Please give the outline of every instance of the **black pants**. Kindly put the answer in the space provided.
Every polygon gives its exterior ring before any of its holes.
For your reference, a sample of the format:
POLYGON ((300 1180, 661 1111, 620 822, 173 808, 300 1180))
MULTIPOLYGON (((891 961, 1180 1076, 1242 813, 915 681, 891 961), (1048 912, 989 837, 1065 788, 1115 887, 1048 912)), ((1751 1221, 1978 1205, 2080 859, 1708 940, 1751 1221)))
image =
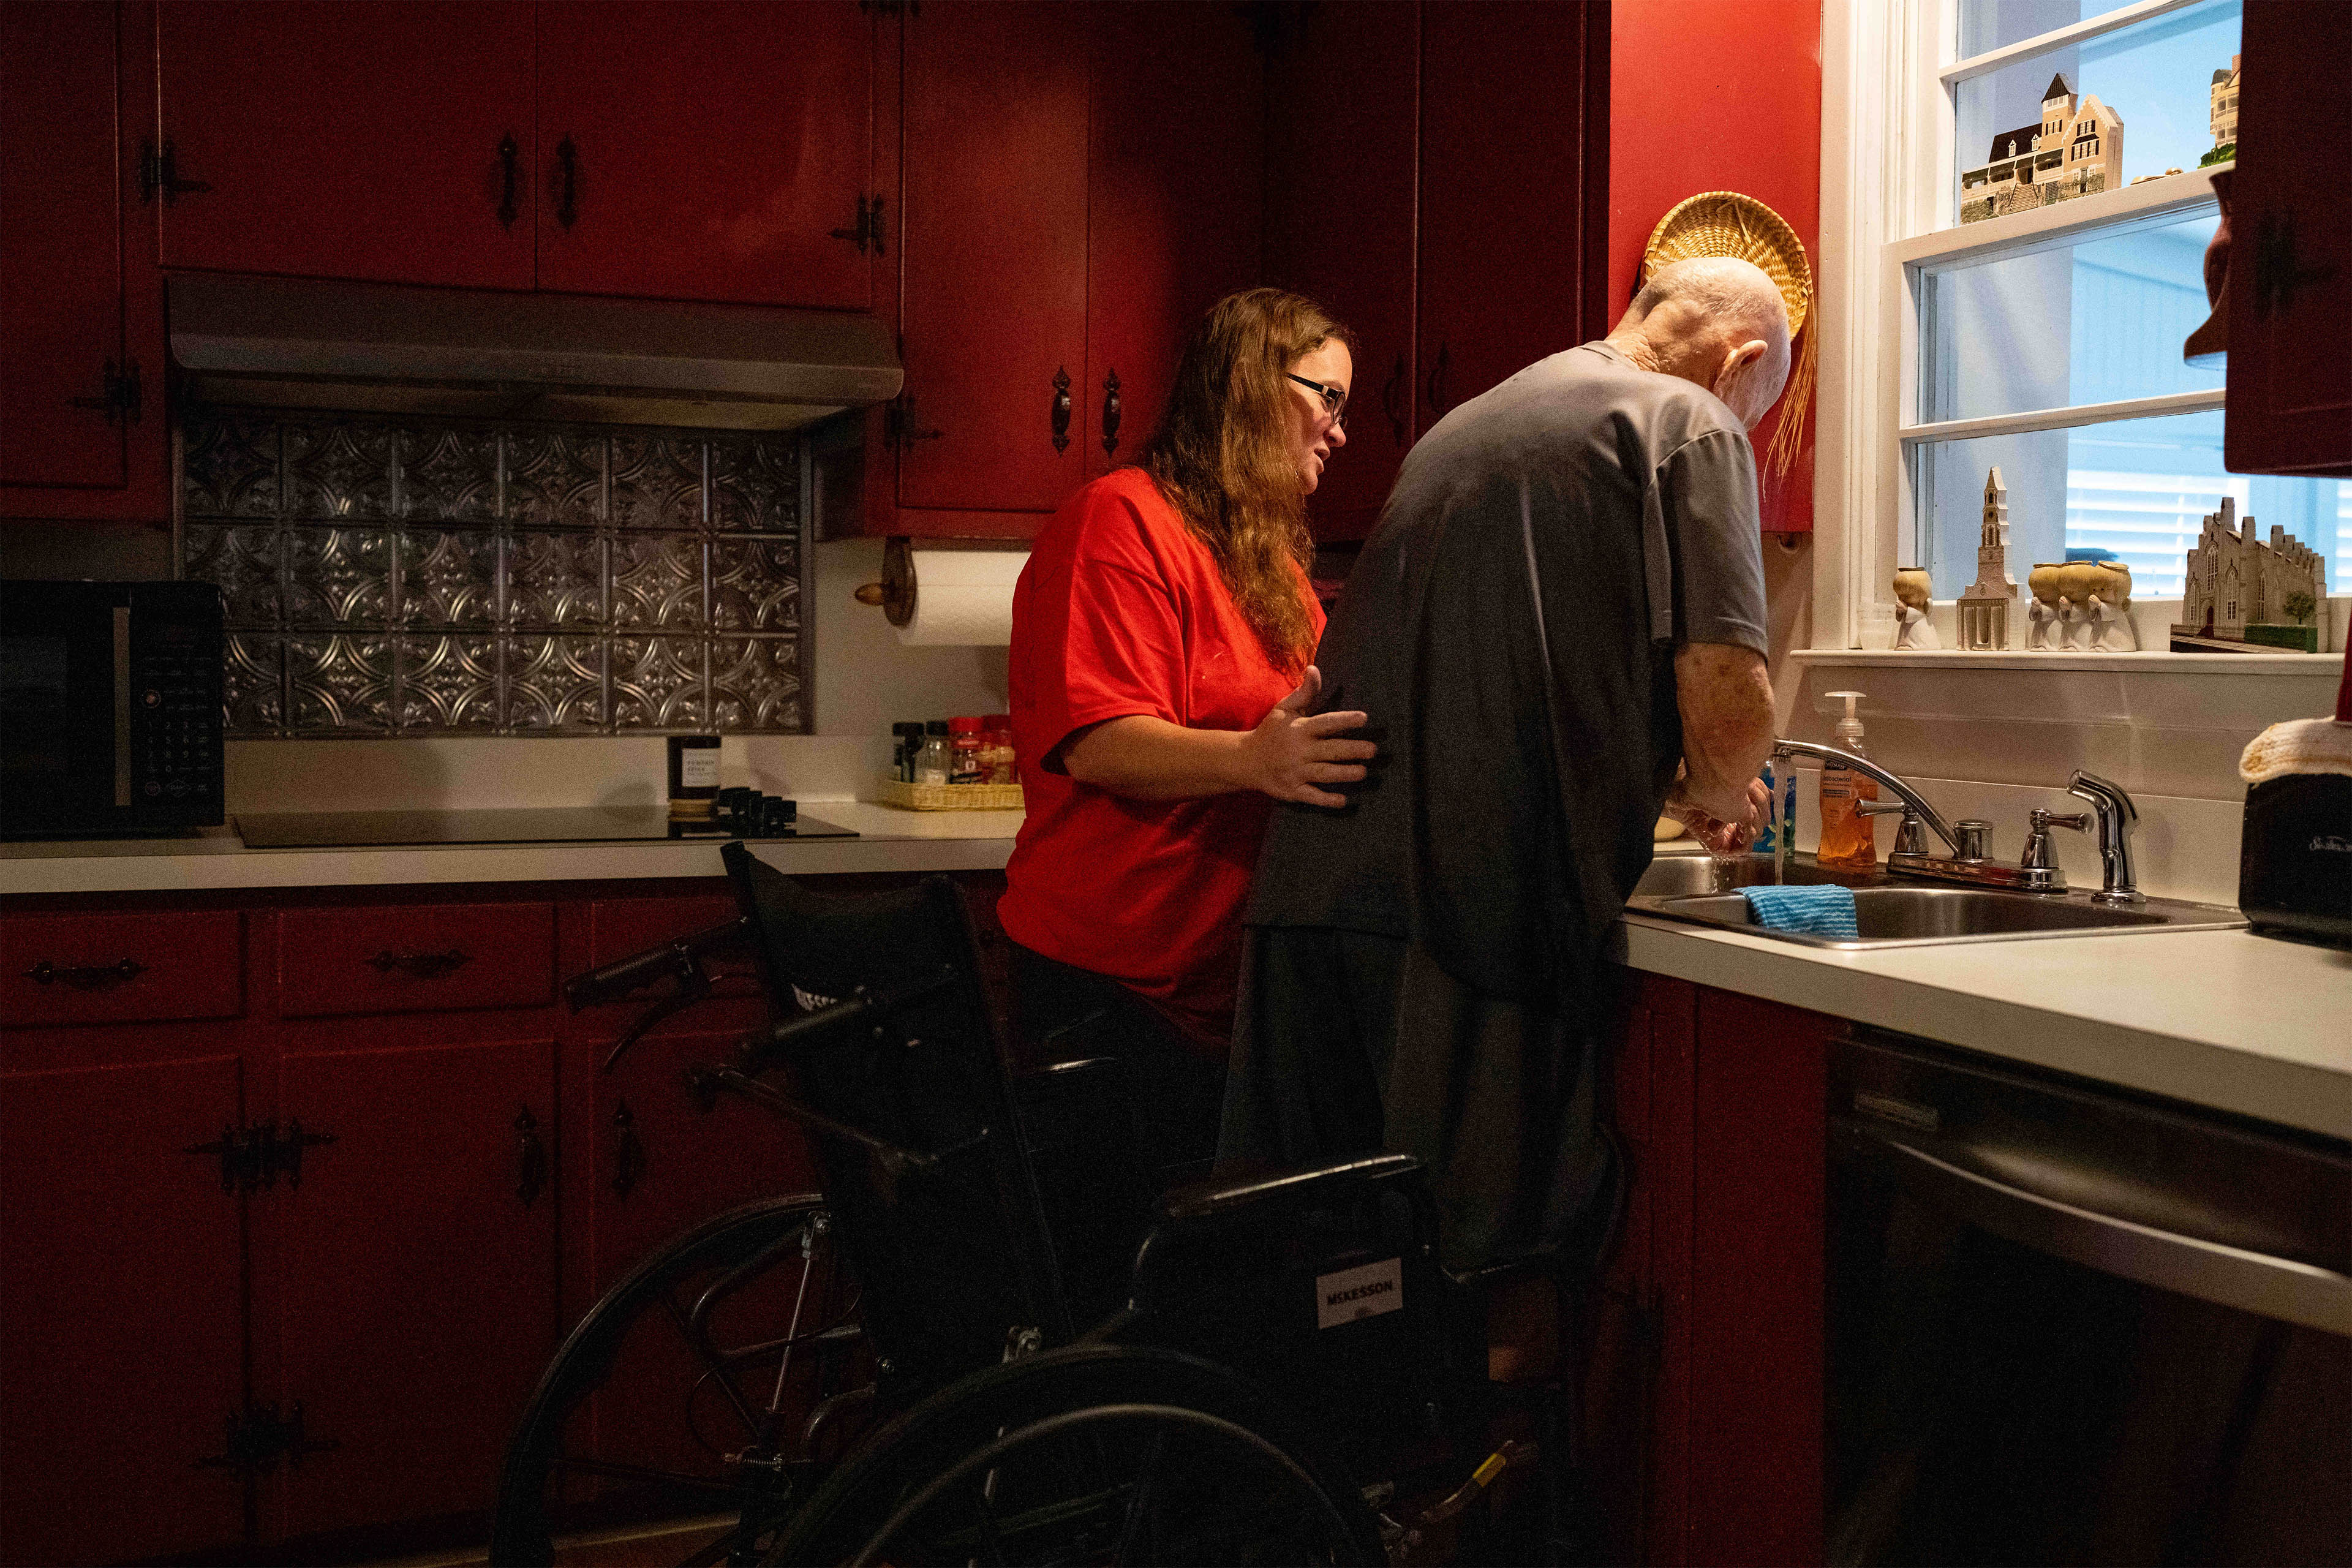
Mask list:
POLYGON ((1017 943, 1012 943, 1013 1020, 1026 1059, 1036 1065, 1093 1058, 1115 1058, 1124 1064, 1137 1124, 1139 1164, 1163 1186, 1205 1174, 1215 1148, 1224 1089, 1224 1065, 1210 1058, 1145 999, 1116 979, 1046 958, 1017 943))

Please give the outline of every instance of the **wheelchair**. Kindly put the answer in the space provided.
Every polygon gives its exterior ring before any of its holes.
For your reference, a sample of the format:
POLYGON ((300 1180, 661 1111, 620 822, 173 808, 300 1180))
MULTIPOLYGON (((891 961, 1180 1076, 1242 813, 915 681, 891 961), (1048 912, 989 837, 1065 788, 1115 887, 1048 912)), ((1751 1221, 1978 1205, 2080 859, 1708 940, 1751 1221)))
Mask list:
POLYGON ((722 849, 741 919, 574 980, 574 1006, 618 998, 667 979, 673 989, 614 1049, 608 1068, 651 1023, 709 991, 704 960, 730 942, 754 952, 774 1019, 726 1061, 689 1069, 686 1089, 705 1104, 739 1094, 790 1120, 808 1135, 823 1187, 719 1215, 640 1263, 573 1328, 527 1406, 499 1476, 490 1562, 548 1564, 561 1538, 685 1518, 699 1527, 660 1537, 685 1563, 1349 1563, 1564 1561, 1576 1552, 1573 1388, 1486 1381, 1486 1279, 1454 1277, 1441 1266, 1434 1209, 1417 1161, 1391 1154, 1156 1192, 1133 1160, 1132 1113, 1116 1058, 1066 1062, 1015 1079, 985 998, 971 917, 945 878, 883 892, 826 893, 795 883, 732 843, 722 849), (1499 1475, 1516 1468, 1522 1533, 1502 1538, 1480 1502, 1499 1475))

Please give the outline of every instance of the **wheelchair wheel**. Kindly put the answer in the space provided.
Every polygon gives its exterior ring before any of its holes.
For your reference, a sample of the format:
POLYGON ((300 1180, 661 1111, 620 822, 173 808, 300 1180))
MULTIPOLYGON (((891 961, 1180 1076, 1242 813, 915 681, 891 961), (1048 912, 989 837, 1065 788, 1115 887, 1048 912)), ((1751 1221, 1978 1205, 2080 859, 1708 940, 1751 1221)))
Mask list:
POLYGON ((1097 1345, 1061 1350, 984 1371, 960 1381, 874 1433, 794 1517, 766 1559, 772 1564, 969 1563, 1015 1564, 1384 1564, 1379 1525, 1355 1486, 1265 1394, 1230 1370, 1168 1350, 1097 1345))
POLYGON ((712 1218, 643 1261, 603 1298, 568 1335, 529 1404, 501 1467, 489 1561, 516 1568, 551 1563, 556 1536, 667 1521, 699 1521, 672 1537, 682 1562, 754 1562, 777 1524, 811 1489, 815 1467, 803 1449, 803 1420, 836 1394, 836 1410, 857 1403, 850 1374, 862 1351, 821 1197, 803 1195, 764 1200, 712 1218))

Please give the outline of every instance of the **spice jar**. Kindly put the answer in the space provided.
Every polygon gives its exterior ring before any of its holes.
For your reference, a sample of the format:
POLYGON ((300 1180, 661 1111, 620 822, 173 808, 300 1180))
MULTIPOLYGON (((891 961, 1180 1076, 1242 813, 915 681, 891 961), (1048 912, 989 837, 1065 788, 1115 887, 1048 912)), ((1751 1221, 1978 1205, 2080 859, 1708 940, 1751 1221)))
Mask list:
POLYGON ((984 754, 988 765, 987 783, 1007 784, 1017 783, 1016 758, 1009 713, 986 716, 984 731, 987 743, 984 754))
POLYGON ((933 720, 925 723, 926 737, 917 756, 914 782, 919 784, 944 784, 949 781, 950 753, 948 721, 933 720))
POLYGON ((924 742, 925 726, 922 721, 900 721, 891 725, 894 738, 891 777, 904 783, 916 783, 918 760, 924 742))
POLYGON ((948 782, 954 784, 971 784, 984 782, 988 773, 982 756, 984 744, 982 720, 977 716, 957 716, 950 720, 950 754, 948 782))

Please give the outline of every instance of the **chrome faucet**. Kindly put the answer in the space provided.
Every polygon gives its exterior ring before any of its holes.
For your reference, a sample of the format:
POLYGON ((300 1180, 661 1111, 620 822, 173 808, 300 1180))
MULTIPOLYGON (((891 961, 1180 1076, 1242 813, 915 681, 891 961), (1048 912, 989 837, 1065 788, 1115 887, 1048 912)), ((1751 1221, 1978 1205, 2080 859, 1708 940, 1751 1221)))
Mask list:
MULTIPOLYGON (((1839 764, 1868 776, 1895 794, 1902 804, 1862 802, 1856 808, 1869 816, 1902 812, 1895 847, 1885 861, 1889 873, 2032 892, 2063 891, 2067 886, 2063 873, 2049 862, 2046 826, 2063 825, 2064 820, 2036 812, 2035 832, 2019 866, 2008 866, 1991 859, 1987 850, 1992 824, 1974 817, 1949 824, 1905 781, 1865 757, 1814 742, 1776 739, 1771 754, 1777 759, 1800 754, 1839 764), (1921 830, 1923 826, 1941 839, 1948 854, 1931 854, 1921 830)), ((2083 784, 2087 775, 2076 774, 2076 784, 2083 784)), ((2123 792, 2107 785, 2119 799, 2123 792)))
POLYGON ((2103 862, 2103 888, 2091 897, 2094 902, 2109 905, 2136 905, 2147 901, 2137 888, 2131 849, 2131 834, 2137 823, 2137 808, 2126 792, 2112 782, 2078 769, 2073 774, 2067 793, 2090 804, 2096 816, 2097 841, 2103 862))

